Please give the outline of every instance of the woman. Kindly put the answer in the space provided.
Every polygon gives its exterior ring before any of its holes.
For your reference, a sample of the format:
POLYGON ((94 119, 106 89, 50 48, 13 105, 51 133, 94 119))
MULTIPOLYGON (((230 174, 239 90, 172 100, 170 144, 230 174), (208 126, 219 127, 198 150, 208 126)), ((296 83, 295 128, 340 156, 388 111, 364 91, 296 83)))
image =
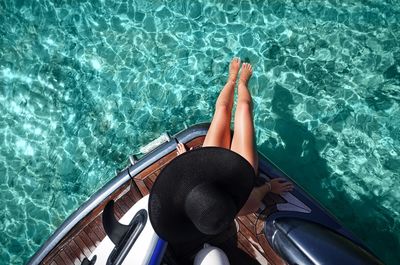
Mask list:
MULTIPOLYGON (((239 154, 249 162, 253 168, 257 176, 258 172, 258 157, 255 145, 254 127, 252 113, 252 99, 248 87, 248 82, 252 74, 252 66, 246 62, 242 64, 237 90, 238 96, 237 105, 234 120, 234 133, 232 139, 230 126, 234 99, 235 86, 240 67, 240 59, 234 58, 230 64, 228 81, 220 93, 216 103, 215 112, 210 126, 204 141, 203 147, 211 146, 229 149, 239 154)), ((256 212, 259 208, 262 200, 267 192, 273 192, 279 194, 292 190, 292 184, 281 179, 273 179, 269 182, 259 187, 254 187, 247 201, 238 214, 240 216, 256 212)), ((186 151, 185 146, 180 142, 177 147, 178 156, 186 151)))

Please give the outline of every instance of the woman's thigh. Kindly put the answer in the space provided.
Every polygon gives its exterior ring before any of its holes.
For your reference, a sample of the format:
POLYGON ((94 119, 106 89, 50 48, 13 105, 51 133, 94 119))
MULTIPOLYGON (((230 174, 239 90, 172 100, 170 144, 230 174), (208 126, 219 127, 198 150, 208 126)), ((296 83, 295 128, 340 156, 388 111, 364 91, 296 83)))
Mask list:
POLYGON ((215 112, 210 126, 203 144, 203 146, 212 146, 221 147, 229 149, 230 147, 231 139, 230 126, 231 116, 230 109, 223 107, 217 107, 215 112))

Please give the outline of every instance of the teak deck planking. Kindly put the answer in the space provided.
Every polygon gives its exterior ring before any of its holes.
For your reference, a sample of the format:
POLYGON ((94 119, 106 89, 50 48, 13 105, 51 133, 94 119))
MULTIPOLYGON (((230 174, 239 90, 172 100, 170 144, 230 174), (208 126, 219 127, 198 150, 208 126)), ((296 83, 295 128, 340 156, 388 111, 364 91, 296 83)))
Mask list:
MULTIPOLYGON (((148 194, 153 184, 161 170, 177 155, 176 152, 171 152, 144 170, 134 177, 134 181, 131 180, 123 185, 105 200, 76 225, 43 260, 41 264, 48 265, 66 265, 71 264, 80 265, 85 257, 89 257, 106 235, 102 225, 101 216, 103 210, 107 202, 111 199, 115 201, 114 209, 117 219, 120 219, 139 199, 148 194)), ((235 222, 238 230, 238 247, 253 257, 261 264, 281 265, 285 264, 281 258, 272 250, 263 233, 264 222, 258 219, 256 214, 249 215, 236 218, 235 222)), ((201 147, 205 137, 203 136, 196 138, 185 145, 189 148, 197 148, 201 147)))

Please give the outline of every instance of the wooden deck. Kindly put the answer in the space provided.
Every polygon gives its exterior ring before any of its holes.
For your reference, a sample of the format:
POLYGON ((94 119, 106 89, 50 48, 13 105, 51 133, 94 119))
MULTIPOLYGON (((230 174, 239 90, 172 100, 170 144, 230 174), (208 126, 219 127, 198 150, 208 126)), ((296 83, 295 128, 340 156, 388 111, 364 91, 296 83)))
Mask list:
MULTIPOLYGON (((106 237, 101 220, 101 215, 104 207, 109 200, 115 200, 114 208, 116 216, 119 220, 139 199, 148 194, 153 184, 163 167, 171 161, 176 156, 176 152, 172 152, 161 159, 135 176, 134 181, 129 181, 121 187, 104 201, 85 218, 72 229, 64 238, 43 260, 42 264, 57 265, 64 265, 71 264, 80 265, 84 258, 90 256, 97 246, 106 237)), ((235 223, 238 229, 238 247, 253 257, 261 264, 266 264, 281 265, 286 264, 276 254, 271 248, 263 234, 263 221, 258 219, 255 213, 250 215, 237 218, 235 223)), ((198 137, 185 145, 196 148, 201 147, 205 137, 198 137)))

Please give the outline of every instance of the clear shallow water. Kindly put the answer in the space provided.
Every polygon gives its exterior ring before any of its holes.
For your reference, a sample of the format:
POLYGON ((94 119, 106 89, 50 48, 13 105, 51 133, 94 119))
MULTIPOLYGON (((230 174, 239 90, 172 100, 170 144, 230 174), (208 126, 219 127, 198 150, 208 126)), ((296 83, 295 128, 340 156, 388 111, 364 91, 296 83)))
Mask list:
POLYGON ((250 83, 254 99, 254 107, 258 149, 271 158, 354 232, 387 264, 396 264, 400 257, 400 226, 399 222, 400 202, 400 117, 400 1, 245 1, 173 3, 137 1, 38 2, 21 1, 0 1, 0 110, 0 200, 0 261, 5 264, 25 263, 62 221, 95 191, 114 176, 115 169, 126 165, 128 155, 139 151, 139 147, 166 131, 174 133, 189 125, 210 120, 216 98, 226 79, 229 60, 235 55, 254 64, 254 76, 250 83))

